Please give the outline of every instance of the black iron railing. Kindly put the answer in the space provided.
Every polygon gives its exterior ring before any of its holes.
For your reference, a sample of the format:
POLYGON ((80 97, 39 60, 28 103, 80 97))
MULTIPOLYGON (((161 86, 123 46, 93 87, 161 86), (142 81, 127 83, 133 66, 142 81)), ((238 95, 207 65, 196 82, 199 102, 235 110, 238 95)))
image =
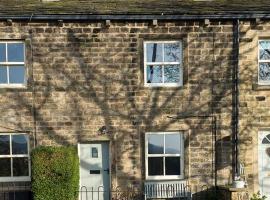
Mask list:
POLYGON ((0 200, 30 200, 32 199, 31 190, 31 186, 29 182, 9 182, 5 183, 0 183, 0 200))

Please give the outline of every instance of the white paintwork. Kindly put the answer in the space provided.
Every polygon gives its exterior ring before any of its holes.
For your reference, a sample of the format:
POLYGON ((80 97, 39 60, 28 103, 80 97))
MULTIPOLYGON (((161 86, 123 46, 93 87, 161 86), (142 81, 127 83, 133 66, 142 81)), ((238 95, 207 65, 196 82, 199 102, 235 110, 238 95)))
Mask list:
POLYGON ((263 81, 259 79, 259 69, 260 71, 259 64, 262 63, 270 63, 270 60, 260 60, 260 48, 261 50, 259 43, 262 41, 269 41, 269 39, 264 39, 262 40, 258 40, 257 46, 259 47, 258 50, 258 56, 257 54, 258 60, 258 67, 257 71, 258 75, 257 80, 258 78, 258 85, 270 85, 270 81, 269 80, 267 81, 263 81))
MULTIPOLYGON (((147 132, 145 135, 145 172, 146 180, 159 180, 157 181, 165 180, 169 180, 184 179, 184 141, 182 132, 147 132), (181 144, 180 154, 153 154, 150 156, 149 156, 148 151, 148 136, 152 134, 156 134, 165 135, 163 136, 170 134, 180 134, 180 146, 181 144), (163 176, 152 176, 148 175, 148 157, 154 157, 154 156, 161 157, 165 157, 165 155, 168 156, 179 156, 180 158, 180 166, 181 172, 179 176, 177 175, 167 175, 166 177, 165 173, 163 176)), ((165 169, 165 161, 163 164, 163 168, 165 169)), ((164 138, 164 145, 165 143, 165 136, 164 138)))
MULTIPOLYGON (((153 40, 151 41, 144 41, 144 83, 145 87, 178 87, 183 85, 183 58, 182 41, 173 40, 171 41, 159 41, 153 40), (173 43, 179 43, 179 46, 181 51, 180 58, 180 62, 163 62, 165 61, 159 62, 147 62, 147 60, 146 45, 149 43, 161 43, 163 47, 162 50, 163 52, 164 50, 164 44, 173 43), (161 83, 147 83, 147 69, 146 71, 147 65, 165 65, 163 64, 168 64, 179 65, 180 67, 180 81, 177 83, 165 83, 164 80, 164 75, 163 78, 163 82, 161 83)), ((164 70, 163 66, 162 69, 163 70, 164 70)))
POLYGON ((21 157, 24 158, 28 158, 28 164, 29 176, 13 176, 13 172, 12 161, 11 159, 11 176, 9 177, 0 177, 0 182, 23 182, 21 181, 27 182, 31 181, 31 170, 30 153, 30 149, 29 138, 28 134, 24 133, 0 133, 0 135, 7 135, 10 137, 10 155, 0 155, 0 158, 17 158, 21 157), (20 154, 12 155, 12 148, 11 144, 12 139, 11 137, 14 135, 26 135, 27 137, 27 143, 28 153, 26 154, 20 154))
POLYGON ((13 66, 19 65, 23 65, 25 69, 25 72, 24 83, 10 83, 9 80, 9 76, 8 74, 7 77, 7 82, 9 83, 0 83, 0 88, 26 88, 27 84, 26 83, 27 76, 26 78, 27 70, 25 66, 26 55, 25 50, 26 52, 25 43, 24 41, 15 40, 13 41, 0 41, 0 44, 6 44, 6 59, 8 56, 8 50, 7 45, 13 43, 20 43, 24 45, 24 62, 0 62, 0 66, 7 66, 7 73, 9 74, 9 68, 13 66))
POLYGON ((191 199, 191 193, 186 180, 181 180, 177 181, 147 181, 144 183, 145 199, 165 198, 179 198, 179 197, 191 199))
POLYGON ((267 156, 267 151, 268 147, 270 150, 270 141, 269 144, 262 144, 262 141, 265 137, 266 136, 270 134, 270 131, 264 131, 259 133, 258 148, 258 163, 259 181, 259 185, 261 193, 262 194, 268 197, 266 198, 269 199, 270 199, 270 157, 268 154, 267 156))
POLYGON ((109 166, 109 143, 103 142, 99 142, 101 143, 81 144, 78 145, 80 164, 80 185, 81 191, 89 191, 87 192, 80 192, 80 200, 109 200, 110 181, 109 166), (92 148, 96 148, 98 151, 98 158, 92 157, 92 148), (95 174, 89 170, 95 170, 100 172, 99 174, 95 174), (93 197, 92 195, 93 192, 93 197))

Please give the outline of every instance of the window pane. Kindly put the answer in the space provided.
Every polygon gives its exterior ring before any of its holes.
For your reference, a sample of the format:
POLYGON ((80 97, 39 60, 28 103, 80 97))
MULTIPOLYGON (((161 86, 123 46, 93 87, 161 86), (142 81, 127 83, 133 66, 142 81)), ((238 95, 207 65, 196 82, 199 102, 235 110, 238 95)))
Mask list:
POLYGON ((8 43, 7 48, 8 46, 8 62, 24 62, 24 44, 22 43, 8 43))
POLYGON ((147 83, 160 83, 164 82, 162 80, 162 67, 160 66, 147 66, 147 83))
POLYGON ((27 147, 28 136, 26 135, 12 135, 12 152, 13 156, 15 154, 28 154, 28 145, 27 147))
POLYGON ((160 43, 149 43, 145 45, 147 46, 146 47, 147 53, 146 51, 147 57, 147 62, 161 62, 163 61, 162 48, 162 44, 160 43))
POLYGON ((180 134, 169 134, 165 135, 165 153, 168 154, 180 154, 180 134))
POLYGON ((150 134, 152 135, 148 135, 148 154, 163 154, 164 152, 164 146, 163 135, 159 134, 150 134))
POLYGON ((24 66, 11 66, 13 67, 9 67, 9 82, 12 83, 19 83, 23 84, 24 83, 25 75, 25 70, 24 66))
POLYGON ((11 175, 11 168, 10 170, 11 164, 11 159, 9 158, 0 158, 0 177, 12 176, 11 175))
POLYGON ((270 41, 260 41, 259 44, 259 50, 260 48, 259 52, 260 56, 259 55, 260 59, 261 60, 269 60, 270 58, 270 41))
POLYGON ((0 43, 0 62, 6 62, 6 44, 4 43, 0 43))
POLYGON ((166 44, 165 42, 164 47, 164 61, 167 62, 180 62, 181 58, 181 53, 179 43, 168 43, 166 44))
POLYGON ((270 144, 270 142, 266 137, 262 140, 262 144, 270 144))
POLYGON ((270 79, 270 63, 260 63, 259 66, 259 80, 264 81, 269 81, 270 79))
POLYGON ((164 82, 167 83, 178 83, 180 80, 180 70, 179 65, 168 65, 164 66, 164 82))
POLYGON ((157 175, 164 175, 163 172, 163 157, 149 157, 148 160, 148 175, 152 176, 157 175))
POLYGON ((28 159, 29 158, 12 158, 13 160, 13 176, 29 176, 28 159))
POLYGON ((0 84, 4 84, 2 83, 6 84, 7 82, 7 67, 4 67, 0 66, 0 84))
POLYGON ((0 155, 10 155, 10 136, 8 135, 0 135, 0 155))
POLYGON ((168 175, 180 175, 180 170, 181 172, 180 165, 180 157, 166 157, 165 160, 165 168, 166 166, 165 174, 168 175))

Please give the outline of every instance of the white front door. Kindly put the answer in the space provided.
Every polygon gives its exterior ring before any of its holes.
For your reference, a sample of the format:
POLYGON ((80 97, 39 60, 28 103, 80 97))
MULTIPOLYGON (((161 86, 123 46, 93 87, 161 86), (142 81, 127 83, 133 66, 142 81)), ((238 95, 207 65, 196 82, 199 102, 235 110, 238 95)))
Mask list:
POLYGON ((258 157, 259 177, 259 185, 262 196, 263 195, 267 196, 268 199, 270 199, 270 132, 266 131, 264 132, 260 132, 259 134, 259 138, 258 157))
POLYGON ((110 181, 109 158, 109 143, 105 142, 101 142, 99 143, 83 144, 79 144, 78 146, 80 162, 80 200, 109 200, 110 181))

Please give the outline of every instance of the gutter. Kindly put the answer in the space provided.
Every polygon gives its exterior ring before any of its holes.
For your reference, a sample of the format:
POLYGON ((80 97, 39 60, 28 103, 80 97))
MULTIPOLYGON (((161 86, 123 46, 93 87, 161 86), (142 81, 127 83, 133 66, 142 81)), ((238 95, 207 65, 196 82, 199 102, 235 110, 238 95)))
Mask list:
POLYGON ((184 15, 186 14, 178 15, 166 15, 162 13, 159 15, 151 15, 125 14, 107 15, 103 15, 81 14, 58 14, 60 15, 52 14, 35 14, 23 15, 25 14, 19 15, 5 15, 0 13, 0 20, 9 20, 7 19, 16 20, 29 20, 29 19, 33 20, 42 21, 59 20, 78 21, 101 20, 111 20, 132 21, 136 20, 140 21, 157 19, 155 20, 202 20, 206 19, 219 20, 235 20, 266 19, 270 19, 270 14, 245 14, 247 13, 239 14, 214 14, 204 15, 206 14, 200 15, 184 15))

